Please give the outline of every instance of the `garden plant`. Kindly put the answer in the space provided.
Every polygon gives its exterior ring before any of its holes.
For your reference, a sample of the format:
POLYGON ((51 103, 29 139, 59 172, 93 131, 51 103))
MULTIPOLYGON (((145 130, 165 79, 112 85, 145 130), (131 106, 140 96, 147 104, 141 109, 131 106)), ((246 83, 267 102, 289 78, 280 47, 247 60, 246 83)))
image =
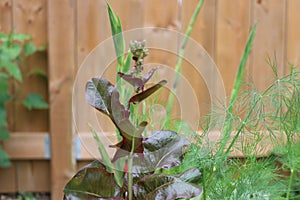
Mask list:
MULTIPOLYGON (((22 83, 24 79, 30 79, 32 75, 37 75, 47 77, 46 73, 44 71, 37 69, 32 69, 30 72, 26 71, 26 67, 23 62, 25 58, 32 55, 38 51, 42 51, 46 48, 42 47, 37 47, 32 43, 32 39, 30 35, 11 32, 8 34, 0 33, 0 97, 0 142, 9 139, 9 134, 7 118, 7 102, 13 99, 23 105, 29 110, 36 109, 47 109, 48 105, 40 94, 36 93, 28 93, 24 100, 11 93, 12 87, 17 88, 22 88, 22 83)), ((9 157, 0 144, 0 167, 6 167, 10 165, 9 157)), ((16 90, 15 93, 19 93, 16 90)))
MULTIPOLYGON (((144 59, 148 54, 144 41, 133 41, 130 45, 130 50, 125 57, 119 52, 124 52, 125 45, 122 37, 115 37, 114 41, 117 58, 117 67, 116 86, 104 78, 91 78, 86 85, 86 102, 111 119, 114 124, 121 139, 119 143, 111 146, 118 149, 111 160, 96 132, 91 125, 90 129, 97 143, 102 160, 97 160, 83 168, 71 179, 64 189, 65 199, 168 199, 201 199, 205 200, 228 199, 232 200, 261 199, 300 199, 300 142, 299 138, 300 126, 300 70, 295 66, 291 65, 289 74, 279 78, 276 62, 269 58, 267 62, 274 72, 274 82, 269 87, 262 91, 258 91, 253 83, 244 81, 247 60, 250 54, 256 30, 256 24, 254 24, 247 41, 234 83, 232 92, 228 102, 223 102, 223 107, 212 111, 209 115, 204 117, 200 123, 202 129, 200 134, 187 129, 185 134, 193 138, 191 142, 182 135, 171 130, 157 130, 146 137, 144 133, 148 122, 143 120, 143 113, 139 114, 138 104, 154 93, 166 84, 165 79, 149 87, 146 84, 158 68, 153 68, 148 73, 143 72, 144 59), (211 142, 208 136, 213 129, 221 132, 221 137, 217 141, 211 142), (128 82, 133 89, 124 88, 124 81, 128 82), (134 66, 130 73, 130 65, 133 60, 134 66), (240 152, 241 157, 236 157, 234 152, 240 152), (225 120, 221 119, 225 111, 225 120)), ((122 34, 120 19, 114 14, 108 4, 108 9, 113 35, 122 34)), ((183 40, 175 70, 180 73, 182 59, 187 40, 183 40)), ((187 39, 191 31, 196 18, 204 2, 200 0, 187 32, 187 39)), ((167 105, 168 114, 166 121, 170 120, 169 114, 174 97, 171 92, 167 105)), ((174 125, 181 126, 184 122, 179 122, 174 125)))

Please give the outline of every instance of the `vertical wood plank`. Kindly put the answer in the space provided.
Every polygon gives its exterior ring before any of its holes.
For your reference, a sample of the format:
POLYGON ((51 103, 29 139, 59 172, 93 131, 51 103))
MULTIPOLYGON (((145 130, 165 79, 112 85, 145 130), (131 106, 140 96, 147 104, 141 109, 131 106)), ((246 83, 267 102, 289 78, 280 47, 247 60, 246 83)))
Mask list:
MULTIPOLYGON (((120 18, 122 25, 123 31, 128 30, 134 28, 138 28, 142 27, 143 23, 144 5, 143 7, 144 0, 130 0, 124 1, 114 0, 110 0, 109 2, 114 11, 120 18)), ((105 9, 106 13, 108 12, 105 9)), ((110 25, 108 24, 109 25, 109 29, 110 29, 110 25)))
MULTIPOLYGON (((106 5, 105 1, 92 0, 90 1, 77 1, 77 8, 76 25, 77 29, 76 33, 77 49, 76 48, 77 58, 77 63, 78 65, 76 71, 78 72, 77 76, 86 77, 86 80, 92 78, 90 74, 93 72, 89 71, 89 74, 83 74, 82 71, 78 71, 80 66, 88 54, 101 42, 105 39, 109 37, 110 31, 108 27, 108 21, 106 5)), ((86 103, 84 89, 85 83, 79 83, 81 84, 77 89, 79 92, 76 97, 75 110, 75 118, 79 120, 75 120, 76 126, 76 131, 81 132, 88 132, 89 130, 86 122, 92 123, 92 120, 85 108, 87 107, 81 105, 86 103)), ((99 58, 95 64, 95 65, 99 67, 105 67, 101 65, 101 59, 99 58)), ((96 72, 93 73, 96 74, 96 72)))
MULTIPOLYGON (((212 0, 210 1, 204 1, 203 7, 202 7, 195 23, 191 34, 191 38, 201 45, 213 59, 214 55, 215 30, 216 12, 216 0, 212 0)), ((188 63, 185 62, 183 66, 183 70, 182 72, 190 81, 196 94, 199 104, 199 108, 202 116, 203 116, 209 113, 210 95, 206 84, 203 76, 202 78, 196 67, 198 66, 192 66, 188 67, 188 63)), ((192 16, 199 1, 200 0, 192 0, 190 1, 182 1, 181 21, 182 27, 181 33, 185 34, 192 16)), ((214 80, 213 76, 205 78, 210 80, 214 80)), ((200 59, 200 54, 198 57, 194 60, 200 59)))
MULTIPOLYGON (((15 84, 15 113, 17 113, 15 116, 15 131, 48 131, 48 110, 32 110, 30 111, 23 106, 22 102, 29 93, 40 93, 47 102, 48 97, 47 80, 45 77, 37 75, 27 76, 34 69, 38 69, 47 72, 47 61, 46 52, 40 52, 28 57, 22 65, 23 82, 19 84, 15 84)), ((30 0, 26 1, 20 0, 14 0, 13 8, 14 28, 15 32, 30 34, 32 37, 33 41, 36 46, 46 46, 47 42, 47 37, 46 0, 30 0)))
POLYGON ((259 0, 255 1, 252 1, 253 5, 253 17, 252 21, 258 21, 257 31, 254 43, 252 52, 253 56, 253 60, 251 68, 252 74, 251 74, 258 90, 261 91, 274 81, 274 74, 270 66, 266 62, 267 56, 270 56, 271 60, 274 61, 274 54, 276 57, 277 63, 279 76, 283 76, 284 70, 285 32, 286 0, 259 0))
MULTIPOLYGON (((214 46, 215 40, 216 6, 216 0, 211 0, 209 1, 204 1, 204 3, 197 20, 194 26, 193 30, 191 34, 191 38, 195 39, 196 41, 200 43, 211 56, 214 57, 214 46)), ((194 11, 199 0, 192 0, 190 1, 182 1, 182 10, 181 14, 182 22, 182 33, 184 33, 188 26, 190 20, 194 11)))
MULTIPOLYGON (((300 1, 298 0, 288 0, 287 3, 287 24, 286 45, 287 50, 286 55, 286 60, 285 64, 289 63, 299 67, 298 68, 299 70, 300 66, 300 14, 299 10, 300 6, 300 1)), ((288 72, 289 68, 288 69, 287 67, 286 72, 288 72)))
POLYGON ((105 1, 92 0, 88 1, 77 1, 77 15, 76 19, 77 29, 77 58, 78 68, 83 61, 85 57, 89 54, 91 50, 97 46, 98 44, 109 36, 109 30, 103 27, 107 27, 107 14, 106 5, 105 1))
POLYGON ((0 168, 0 193, 13 193, 17 192, 17 183, 16 166, 15 162, 12 162, 12 164, 10 167, 6 168, 0 168))
MULTIPOLYGON (((21 67, 23 75, 23 82, 20 84, 15 84, 14 92, 15 98, 15 131, 25 132, 26 131, 48 131, 48 110, 34 110, 30 111, 25 108, 22 104, 23 99, 30 93, 40 93, 47 102, 48 97, 47 78, 37 75, 27 76, 33 69, 38 69, 47 72, 47 61, 46 52, 39 52, 25 59, 21 67)), ((13 0, 13 23, 14 31, 18 33, 22 33, 31 34, 33 42, 36 46, 46 46, 47 42, 47 26, 46 0, 30 0, 26 1, 18 0, 13 0)), ((32 176, 32 169, 40 172, 44 170, 37 162, 23 161, 21 164, 17 161, 16 166, 18 191, 32 191, 42 189, 43 185, 48 182, 46 181, 32 176), (27 181, 33 184, 25 184, 23 177, 28 177, 27 181), (32 178, 30 182, 30 178, 32 178)), ((44 175, 50 172, 44 171, 44 175)), ((41 174, 38 175, 42 177, 41 174)))
POLYGON ((18 192, 49 192, 50 190, 50 168, 49 161, 17 161, 16 163, 18 174, 17 172, 18 177, 17 178, 18 192))
MULTIPOLYGON (((17 192, 17 182, 16 167, 14 162, 13 161, 11 166, 7 168, 0 168, 0 193, 12 193, 17 192)), ((12 27, 13 8, 12 4, 12 0, 0 0, 0 32, 8 33, 11 31, 12 27)), ((6 106, 8 125, 8 129, 13 131, 14 127, 14 102, 10 100, 6 106)), ((11 87, 9 92, 13 93, 13 84, 10 84, 11 87)), ((0 141, 0 145, 2 145, 1 143, 0 141)))
POLYGON ((220 70, 225 85, 226 95, 230 96, 233 85, 234 79, 236 75, 238 67, 247 39, 249 33, 250 21, 250 14, 251 16, 250 7, 250 0, 239 1, 231 0, 218 0, 217 7, 218 13, 217 13, 216 36, 216 63, 220 70))
POLYGON ((76 46, 75 43, 75 17, 76 1, 74 0, 66 1, 53 0, 47 1, 48 11, 48 17, 49 55, 49 73, 50 109, 50 120, 51 154, 51 191, 53 200, 62 199, 63 195, 63 189, 68 180, 74 175, 75 169, 75 162, 72 150, 72 113, 71 104, 73 75, 74 77, 75 58, 74 58, 76 46))
POLYGON ((0 32, 10 33, 9 32, 11 31, 12 23, 12 0, 0 0, 0 32))
POLYGON ((147 27, 153 27, 168 28, 172 29, 179 30, 179 28, 178 13, 179 10, 177 0, 169 0, 166 8, 166 3, 159 0, 144 0, 144 26, 147 27))
MULTIPOLYGON (((13 4, 12 0, 0 0, 0 32, 3 32, 7 34, 12 30, 13 16, 13 4)), ((10 100, 6 105, 7 116, 8 126, 8 130, 13 131, 15 126, 15 116, 14 107, 15 103, 14 100, 10 100)), ((14 93, 14 86, 11 80, 10 85, 10 87, 8 92, 13 95, 14 93)))

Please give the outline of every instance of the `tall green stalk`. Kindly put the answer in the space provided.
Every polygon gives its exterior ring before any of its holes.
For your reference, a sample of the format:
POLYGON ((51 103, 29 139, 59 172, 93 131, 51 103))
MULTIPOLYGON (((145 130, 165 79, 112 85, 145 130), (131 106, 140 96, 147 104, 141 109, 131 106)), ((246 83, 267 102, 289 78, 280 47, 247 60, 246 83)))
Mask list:
POLYGON ((192 18, 191 18, 187 29, 185 35, 184 39, 180 47, 177 62, 175 68, 175 79, 173 85, 173 87, 168 99, 167 110, 167 121, 170 117, 170 116, 175 95, 174 95, 172 91, 174 91, 176 88, 178 84, 179 80, 179 76, 181 71, 183 58, 185 50, 185 48, 187 44, 197 18, 202 7, 204 2, 204 0, 200 0, 193 14, 192 18))
POLYGON ((128 157, 128 173, 127 171, 128 175, 128 199, 131 200, 132 200, 133 194, 132 188, 133 184, 132 169, 133 163, 133 159, 134 147, 135 149, 134 144, 135 141, 134 136, 132 142, 132 147, 130 153, 128 157))
MULTIPOLYGON (((225 119, 225 123, 223 129, 223 136, 220 143, 220 147, 217 153, 218 156, 222 155, 226 146, 229 141, 231 132, 232 123, 231 114, 233 110, 233 107, 235 103, 242 84, 244 72, 245 70, 247 61, 252 48, 254 38, 257 24, 254 24, 253 28, 252 28, 247 41, 246 46, 244 50, 242 58, 240 62, 237 74, 235 78, 233 89, 231 95, 231 96, 227 110, 227 114, 225 119)), ((231 148, 233 144, 232 141, 231 143, 225 154, 226 155, 227 155, 231 148)), ((239 132, 235 135, 236 139, 239 134, 239 132)), ((250 114, 253 112, 251 111, 248 113, 250 117, 250 114)))

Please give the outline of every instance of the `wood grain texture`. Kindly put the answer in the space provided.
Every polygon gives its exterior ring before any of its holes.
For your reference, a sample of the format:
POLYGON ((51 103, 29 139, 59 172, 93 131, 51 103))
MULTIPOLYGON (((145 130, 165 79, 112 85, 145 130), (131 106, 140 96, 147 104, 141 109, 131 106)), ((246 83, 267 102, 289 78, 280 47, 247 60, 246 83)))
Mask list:
POLYGON ((13 132, 10 138, 3 143, 3 147, 5 151, 9 154, 10 158, 14 160, 31 160, 44 159, 48 159, 47 156, 49 155, 50 147, 50 145, 48 149, 46 142, 48 141, 49 134, 46 132, 13 132))
POLYGON ((18 192, 49 192, 50 190, 51 181, 50 176, 50 165, 49 161, 18 161, 16 162, 16 166, 18 173, 18 177, 17 182, 18 192))
MULTIPOLYGON (((195 40, 203 50, 207 52, 207 56, 214 57, 214 43, 215 33, 216 11, 216 0, 206 1, 205 0, 193 28, 191 35, 191 40, 195 40)), ((214 80, 213 74, 209 72, 209 77, 203 77, 203 72, 200 72, 198 66, 194 66, 190 64, 187 61, 183 63, 183 68, 182 72, 185 77, 187 77, 197 97, 199 107, 202 117, 210 112, 210 108, 208 105, 211 103, 210 96, 208 89, 208 83, 206 83, 204 79, 212 81, 214 80)), ((181 33, 185 34, 190 22, 192 16, 196 7, 199 2, 198 0, 193 0, 191 1, 182 1, 181 15, 181 26, 182 24, 181 33)), ((201 59, 201 53, 199 52, 193 56, 193 60, 197 60, 201 59)), ((185 55, 190 54, 190 52, 186 52, 185 55)), ((182 88, 183 92, 186 88, 182 88)), ((188 104, 191 102, 187 101, 186 103, 188 104)), ((209 67, 209 64, 206 66, 209 67)), ((192 110, 189 112, 193 112, 192 110)))
MULTIPOLYGON (((298 66, 298 70, 300 67, 300 14, 299 10, 300 6, 300 1, 298 0, 288 0, 287 3, 287 22, 286 47, 287 49, 286 54, 286 58, 285 65, 290 64, 294 64, 292 65, 298 66)), ((286 67, 286 72, 288 72, 290 67, 286 67)))
MULTIPOLYGON (((30 111, 23 106, 22 102, 29 93, 40 93, 47 102, 48 98, 48 89, 47 80, 45 77, 37 75, 27 76, 33 69, 38 69, 47 72, 47 58, 46 52, 38 52, 24 60, 25 61, 20 65, 23 73, 23 82, 19 84, 15 84, 15 100, 16 98, 15 107, 15 131, 48 131, 48 110, 34 110, 30 111)), ((31 34, 33 43, 37 46, 47 45, 47 25, 46 0, 31 0, 29 1, 15 0, 13 4, 13 20, 14 32, 21 33, 31 34)))
POLYGON ((16 163, 14 162, 12 162, 12 164, 10 167, 6 168, 1 168, 0 171, 0 193, 14 193, 18 191, 17 186, 17 176, 18 178, 16 171, 16 163))
POLYGON ((286 4, 287 0, 263 0, 259 1, 252 1, 253 17, 252 22, 258 22, 256 36, 254 40, 253 51, 252 49, 253 59, 251 69, 251 75, 258 90, 261 91, 274 81, 274 74, 272 71, 271 67, 267 64, 266 60, 268 56, 274 61, 276 56, 279 76, 282 76, 284 72, 285 42, 285 28, 286 4))
POLYGON ((233 85, 234 80, 239 66, 240 59, 242 55, 248 37, 250 26, 250 17, 251 13, 250 6, 250 0, 241 1, 227 0, 219 0, 217 4, 217 8, 218 12, 217 14, 216 35, 216 63, 221 72, 222 76, 225 86, 227 96, 230 96, 233 85))
POLYGON ((47 1, 48 13, 48 26, 49 48, 48 52, 49 60, 49 75, 50 107, 50 126, 51 148, 51 191, 53 200, 62 199, 63 195, 63 189, 68 180, 75 174, 75 159, 72 151, 73 147, 72 130, 72 110, 71 106, 72 90, 72 85, 74 76, 75 60, 75 17, 76 1, 73 0, 69 1, 51 0, 53 1, 47 1))
MULTIPOLYGON (((0 0, 0 32, 7 34, 12 30, 13 24, 13 1, 11 0, 0 0)), ((7 118, 8 126, 8 130, 13 131, 15 127, 15 104, 14 100, 11 100, 7 102, 6 106, 7 118)), ((10 81, 10 83, 8 92, 13 95, 14 93, 14 86, 13 81, 10 81)))
POLYGON ((0 0, 0 32, 9 33, 11 31, 12 25, 12 0, 0 0))

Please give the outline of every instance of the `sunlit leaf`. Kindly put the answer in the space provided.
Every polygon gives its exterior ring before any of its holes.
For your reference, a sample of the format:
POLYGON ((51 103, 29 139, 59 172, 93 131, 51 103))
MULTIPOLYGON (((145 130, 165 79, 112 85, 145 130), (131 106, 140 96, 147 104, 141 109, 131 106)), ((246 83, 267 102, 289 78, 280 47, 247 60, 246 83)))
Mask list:
POLYGON ((22 49, 21 48, 20 44, 19 44, 14 43, 10 45, 6 44, 3 44, 2 47, 3 54, 9 59, 12 60, 17 58, 20 54, 22 49))
POLYGON ((44 100, 42 96, 40 94, 32 93, 30 94, 28 94, 26 98, 23 100, 23 104, 26 108, 30 110, 35 109, 48 109, 49 106, 48 105, 44 100))
POLYGON ((25 43, 23 47, 24 48, 24 52, 25 56, 27 56, 33 54, 37 50, 35 46, 32 42, 27 42, 29 43, 25 43))
POLYGON ((23 42, 23 41, 31 39, 31 36, 27 34, 15 33, 11 33, 12 35, 12 40, 15 40, 23 42))
POLYGON ((1 148, 1 145, 0 148, 0 167, 9 167, 11 165, 8 154, 1 148))
POLYGON ((47 78, 47 73, 44 71, 40 69, 36 68, 32 69, 27 75, 29 77, 35 75, 41 76, 42 77, 47 78))
MULTIPOLYGON (((108 12, 110 21, 111 29, 113 37, 114 44, 117 57, 117 59, 119 66, 122 66, 123 64, 123 56, 122 56, 125 52, 125 43, 122 32, 122 26, 119 17, 115 15, 115 14, 109 4, 107 3, 108 12)), ((118 71, 120 71, 119 68, 118 71)))
POLYGON ((3 140, 1 141, 6 140, 9 138, 9 131, 6 129, 0 127, 0 141, 3 140))
POLYGON ((21 82, 22 80, 22 76, 19 66, 14 62, 7 62, 4 67, 10 76, 11 76, 17 80, 21 82))

